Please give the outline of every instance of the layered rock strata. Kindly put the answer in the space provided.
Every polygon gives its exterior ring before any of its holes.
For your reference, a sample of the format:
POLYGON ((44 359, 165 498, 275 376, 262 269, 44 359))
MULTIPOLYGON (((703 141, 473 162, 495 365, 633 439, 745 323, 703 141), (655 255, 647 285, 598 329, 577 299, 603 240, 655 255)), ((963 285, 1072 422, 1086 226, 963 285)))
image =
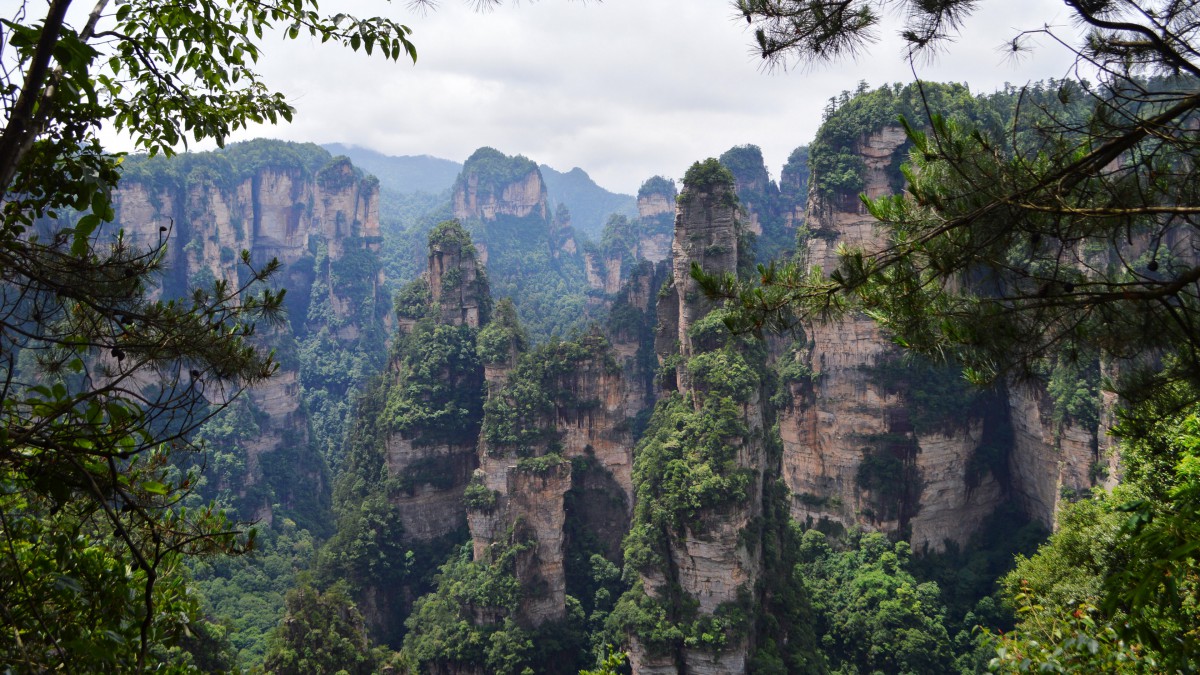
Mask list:
MULTIPOLYGON (((259 270, 274 258, 283 266, 274 283, 288 288, 289 326, 262 329, 258 340, 271 345, 295 333, 327 330, 333 339, 349 346, 384 318, 376 314, 362 315, 357 308, 376 305, 383 278, 375 255, 380 245, 378 183, 355 169, 346 158, 330 158, 321 151, 305 160, 288 145, 260 141, 227 149, 229 160, 217 153, 182 157, 127 175, 113 198, 116 224, 134 246, 162 247, 165 270, 161 287, 153 291, 165 297, 187 296, 195 288, 209 288, 218 279, 234 290, 248 277, 241 251, 249 251, 249 264, 259 270), (243 162, 251 167, 239 173, 231 171, 228 162, 243 162), (309 315, 309 306, 327 304, 329 311, 309 315), (265 161, 253 153, 277 154, 277 160, 265 161), (225 168, 218 172, 204 165, 206 161, 225 168)), ((241 442, 246 472, 231 489, 244 496, 263 480, 264 456, 285 449, 291 458, 310 444, 310 432, 301 403, 301 369, 284 349, 281 370, 234 405, 249 405, 257 418, 258 434, 241 442)), ((276 494, 249 506, 254 517, 270 522, 272 503, 290 504, 328 493, 320 458, 307 456, 308 465, 299 471, 308 481, 280 481, 276 487, 291 494, 276 494)))
POLYGON ((639 217, 631 219, 621 215, 613 215, 604 228, 601 246, 591 246, 583 252, 588 283, 591 288, 612 298, 619 292, 641 262, 659 263, 670 259, 673 236, 676 190, 673 182, 656 176, 645 182, 639 191, 637 204, 639 217))
MULTIPOLYGON (((442 538, 462 528, 465 523, 463 493, 478 464, 476 449, 479 419, 459 420, 464 427, 445 433, 431 433, 428 424, 389 433, 384 438, 387 473, 394 480, 412 483, 406 489, 392 492, 388 497, 400 514, 406 541, 427 541, 442 538)), ((430 235, 427 273, 414 285, 429 289, 429 304, 426 314, 439 326, 470 329, 464 346, 474 351, 474 332, 490 319, 491 300, 486 275, 476 258, 476 253, 468 235, 456 220, 440 224, 430 235)), ((483 385, 482 365, 471 358, 441 365, 442 369, 430 376, 458 392, 474 392, 474 411, 478 415, 483 385)), ((414 375, 406 370, 430 368, 432 364, 410 355, 394 362, 389 375, 398 387, 414 375)), ((439 332, 422 333, 422 340, 438 340, 439 332)), ((414 401, 410 405, 445 405, 440 401, 414 401)), ((406 334, 417 326, 414 322, 401 325, 401 333, 406 334)))
MULTIPOLYGON (((681 452, 693 475, 683 479, 687 483, 712 470, 745 480, 741 491, 713 496, 712 506, 702 505, 672 528, 651 536, 648 545, 658 553, 654 563, 634 562, 645 597, 675 621, 698 625, 683 617, 693 611, 702 618, 750 599, 761 571, 761 544, 747 526, 762 513, 762 489, 766 461, 763 443, 764 414, 757 389, 725 391, 721 382, 728 373, 716 374, 707 371, 705 357, 740 359, 711 336, 723 329, 697 326, 714 308, 689 273, 693 262, 711 274, 736 273, 740 230, 731 175, 726 172, 715 181, 685 183, 675 222, 672 271, 669 289, 658 297, 660 363, 677 362, 674 388, 678 391, 659 407, 656 417, 680 416, 679 427, 688 424, 685 420, 724 409, 739 430, 736 436, 722 436, 717 454, 687 455, 695 451, 670 440, 659 446, 643 445, 639 452, 664 454, 654 466, 673 467, 672 453, 681 452)), ((630 661, 634 674, 680 673, 705 674, 745 672, 753 645, 752 631, 723 635, 720 644, 689 643, 651 644, 635 630, 630 637, 630 661)), ((636 477, 639 499, 661 500, 661 506, 638 506, 641 512, 672 508, 673 495, 660 493, 661 485, 672 484, 658 469, 648 468, 636 477)), ((652 426, 646 433, 657 438, 674 434, 669 421, 666 428, 652 426)), ((644 533, 649 523, 638 521, 634 526, 644 533)), ((682 485, 667 489, 686 490, 682 485)))
MULTIPOLYGON (((898 382, 882 383, 878 375, 898 362, 898 350, 867 316, 853 314, 835 321, 806 325, 807 344, 785 357, 807 365, 807 377, 790 383, 791 403, 779 415, 784 448, 784 476, 793 495, 792 515, 797 521, 832 527, 866 526, 908 538, 917 550, 940 550, 948 540, 963 545, 999 504, 1012 499, 1027 516, 1051 527, 1062 500, 1079 495, 1117 470, 1100 431, 1055 414, 1042 384, 1013 385, 983 399, 967 391, 959 409, 931 420, 910 395, 925 375, 912 368, 898 382), (886 472, 903 484, 901 490, 872 479, 886 472)), ((805 263, 829 272, 838 266, 837 250, 843 246, 877 252, 886 244, 874 220, 856 200, 823 197, 813 188, 807 208, 807 224, 812 232, 804 256, 805 263)), ((888 173, 907 138, 900 127, 886 127, 861 138, 854 150, 864 162, 865 196, 875 198, 891 193, 888 173)))
MULTIPOLYGON (((847 528, 858 524, 908 537, 918 549, 940 550, 948 540, 963 544, 1005 496, 995 475, 968 477, 968 466, 976 449, 983 443, 983 421, 978 412, 963 408, 958 419, 918 432, 911 423, 911 405, 900 392, 873 379, 871 371, 898 359, 897 349, 870 318, 856 313, 833 321, 812 323, 804 327, 809 344, 792 357, 808 363, 811 381, 791 383, 793 404, 780 412, 784 476, 793 497, 792 515, 798 522, 818 524, 823 521, 847 528), (909 482, 902 490, 871 489, 868 461, 876 461, 896 471, 893 480, 909 482)), ((848 210, 841 201, 822 199, 814 189, 808 205, 808 226, 813 232, 805 252, 806 263, 828 272, 838 267, 837 250, 842 246, 879 250, 885 244, 874 220, 860 204, 848 210)), ((889 127, 860 139, 857 149, 865 164, 865 193, 872 198, 891 193, 886 170, 907 138, 900 127, 889 127)))
POLYGON ((468 517, 476 560, 487 559, 489 548, 508 545, 514 539, 529 547, 519 555, 516 573, 523 590, 518 622, 529 627, 566 617, 564 555, 566 514, 564 503, 568 490, 580 488, 577 517, 602 525, 611 534, 627 530, 631 496, 632 435, 627 414, 643 393, 627 385, 607 340, 593 334, 575 343, 543 346, 519 361, 514 367, 491 370, 503 373, 505 380, 497 383, 489 376, 489 403, 480 445, 480 467, 474 480, 492 494, 487 505, 469 505, 468 517), (546 406, 529 412, 526 398, 531 387, 554 394, 546 406), (588 464, 601 479, 579 486, 573 472, 573 461, 588 464), (521 427, 519 442, 501 431, 521 427), (615 501, 623 506, 615 511, 605 506, 615 501))

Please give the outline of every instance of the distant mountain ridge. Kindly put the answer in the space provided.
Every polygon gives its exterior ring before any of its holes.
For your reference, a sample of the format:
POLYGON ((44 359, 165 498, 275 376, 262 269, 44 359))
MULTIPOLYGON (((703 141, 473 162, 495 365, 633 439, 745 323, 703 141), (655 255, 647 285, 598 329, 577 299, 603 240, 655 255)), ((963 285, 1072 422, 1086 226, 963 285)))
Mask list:
POLYGON ((597 185, 583 169, 576 167, 565 173, 556 170, 544 164, 539 166, 553 205, 565 204, 570 212, 573 226, 579 231, 594 239, 598 239, 611 214, 617 214, 632 218, 638 216, 636 196, 611 192, 597 185))
MULTIPOLYGON (((463 167, 462 163, 426 155, 391 156, 358 146, 332 143, 321 146, 332 154, 346 156, 357 166, 373 174, 380 180, 381 193, 399 195, 421 192, 439 195, 451 188, 463 167)), ((637 215, 636 198, 632 195, 613 193, 596 184, 583 169, 576 167, 565 173, 543 164, 538 166, 549 193, 552 209, 559 204, 564 204, 571 214, 573 227, 592 238, 599 238, 610 215, 617 214, 633 217, 637 215)))
POLYGON ((366 148, 336 143, 322 145, 334 156, 345 155, 357 166, 373 174, 379 179, 381 190, 401 194, 423 192, 440 195, 451 187, 462 169, 462 163, 426 155, 389 156, 366 148))

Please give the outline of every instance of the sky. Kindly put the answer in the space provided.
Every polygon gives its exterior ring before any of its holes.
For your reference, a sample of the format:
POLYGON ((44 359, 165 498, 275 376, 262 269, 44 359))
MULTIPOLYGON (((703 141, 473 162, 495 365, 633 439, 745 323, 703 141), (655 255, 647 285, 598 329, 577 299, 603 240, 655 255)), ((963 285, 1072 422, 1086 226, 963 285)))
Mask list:
MULTIPOLYGON (((507 3, 489 12, 474 12, 471 0, 442 0, 435 12, 413 13, 404 1, 324 0, 322 9, 370 15, 386 12, 411 26, 419 62, 394 62, 303 38, 293 42, 268 38, 259 69, 268 85, 283 92, 298 111, 291 125, 255 128, 239 136, 357 145, 392 155, 430 155, 462 162, 476 148, 486 145, 566 171, 578 165, 601 185, 616 192, 633 193, 650 175, 680 178, 691 163, 746 143, 761 146, 770 172, 776 176, 792 150, 814 138, 826 100, 864 80, 872 86, 915 79, 895 32, 901 17, 891 16, 868 54, 824 66, 767 71, 752 50, 753 36, 727 0, 544 0, 507 3)), ((1006 58, 1000 47, 1017 32, 1052 24, 1071 32, 1061 0, 985 0, 968 22, 961 37, 916 71, 921 80, 968 82, 974 92, 989 92, 1005 84, 1070 75, 1071 53, 1047 40, 1019 62, 1006 58)))

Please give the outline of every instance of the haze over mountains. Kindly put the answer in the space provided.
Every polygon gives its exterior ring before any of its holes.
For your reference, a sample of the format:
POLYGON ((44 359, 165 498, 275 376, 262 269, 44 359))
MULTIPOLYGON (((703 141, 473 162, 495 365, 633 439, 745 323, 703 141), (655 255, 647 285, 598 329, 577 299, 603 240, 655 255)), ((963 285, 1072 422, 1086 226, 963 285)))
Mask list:
MULTIPOLYGON (((1061 509, 1118 473, 1101 424, 1107 409, 1098 394, 1099 362, 1053 372, 1068 401, 1039 383, 971 389, 958 366, 907 359, 871 317, 851 312, 760 337, 728 329, 734 311, 706 292, 693 268, 729 279, 761 279, 773 260, 833 270, 843 245, 880 246, 882 234, 859 197, 898 191, 911 142, 894 120, 922 100, 914 88, 887 88, 845 97, 811 145, 795 148, 778 177, 769 174, 759 147, 744 144, 690 166, 681 181, 647 176, 635 197, 604 191, 581 168, 563 172, 484 146, 461 163, 425 156, 388 156, 362 148, 257 140, 173 158, 129 157, 116 199, 116 221, 132 240, 151 241, 174 224, 161 291, 179 296, 229 274, 242 249, 255 264, 278 257, 290 321, 264 338, 281 360, 278 374, 200 429, 213 460, 197 495, 218 501, 264 528, 258 556, 192 570, 211 615, 231 624, 232 647, 241 665, 274 671, 269 637, 306 616, 283 597, 321 598, 358 618, 353 639, 387 652, 413 672, 465 675, 526 672, 575 675, 613 644, 627 653, 634 673, 947 672, 981 658, 974 625, 1011 628, 1012 618, 994 606, 995 581, 1046 532, 1061 509), (874 587, 920 587, 908 651, 887 651, 897 639, 848 640, 838 621, 884 625, 896 618, 863 605, 874 587)), ((1009 99, 979 100, 957 85, 927 85, 922 93, 952 99, 972 116, 1003 109, 1009 99)))
MULTIPOLYGON (((380 181, 381 197, 386 200, 391 196, 424 193, 439 195, 451 188, 463 167, 463 163, 425 155, 387 155, 360 146, 332 143, 323 145, 332 155, 345 155, 357 166, 376 176, 380 181)), ((565 204, 570 211, 573 227, 591 237, 598 239, 609 216, 615 214, 633 217, 637 215, 636 200, 632 195, 614 193, 596 184, 583 168, 575 167, 564 173, 544 164, 538 164, 551 199, 552 211, 559 204, 565 204)))

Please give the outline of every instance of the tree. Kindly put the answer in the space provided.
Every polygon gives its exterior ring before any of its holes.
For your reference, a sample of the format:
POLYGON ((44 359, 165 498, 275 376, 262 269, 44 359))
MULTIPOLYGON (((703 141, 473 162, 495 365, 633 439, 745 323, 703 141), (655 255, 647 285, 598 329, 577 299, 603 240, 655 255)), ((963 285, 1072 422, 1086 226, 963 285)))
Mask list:
POLYGON ((348 594, 344 584, 338 583, 323 593, 305 585, 289 591, 286 598, 287 614, 273 635, 273 642, 264 665, 266 672, 276 675, 300 675, 310 673, 340 673, 369 675, 378 671, 386 656, 385 650, 371 647, 364 619, 348 594))
MULTIPOLYGON (((1067 3, 1078 22, 1090 30, 1076 49, 1080 71, 1091 69, 1098 83, 1061 81, 1052 100, 1021 91, 1005 128, 990 130, 938 116, 939 110, 926 108, 924 119, 907 121, 913 148, 906 173, 907 194, 875 200, 867 207, 887 228, 887 243, 879 251, 846 250, 839 269, 824 277, 795 267, 765 270, 763 289, 743 289, 742 299, 760 324, 792 315, 844 310, 847 297, 879 319, 908 346, 930 354, 955 353, 978 381, 1035 373, 1046 354, 1076 355, 1098 347, 1108 358, 1124 360, 1129 396, 1151 394, 1163 381, 1181 380, 1200 385, 1198 265, 1193 244, 1200 206, 1192 129, 1200 106, 1200 63, 1193 50, 1197 30, 1194 3, 1105 1, 1067 3), (1146 357, 1167 352, 1177 357, 1146 370, 1146 357), (1154 370, 1154 387, 1132 376, 1154 370)), ((744 0, 736 4, 757 25, 764 58, 775 62, 791 57, 826 60, 861 46, 877 20, 872 2, 744 0)), ((914 54, 940 43, 968 18, 973 3, 947 0, 933 3, 904 3, 910 19, 902 33, 914 54)), ((1029 32, 1012 37, 1013 50, 1024 49, 1029 32)), ((1048 28, 1037 31, 1067 42, 1048 28)))
POLYGON ((82 672, 140 671, 170 658, 164 650, 196 619, 196 602, 187 593, 179 565, 185 555, 241 552, 250 546, 216 507, 189 510, 178 505, 197 477, 177 469, 168 454, 187 447, 191 431, 243 389, 270 376, 276 366, 271 353, 254 340, 255 321, 278 319, 283 293, 254 289, 271 276, 277 265, 252 266, 248 252, 241 253, 241 285, 217 283, 181 299, 159 298, 154 290, 170 230, 147 244, 105 229, 114 216, 110 196, 120 177, 121 157, 104 151, 97 134, 102 124, 127 133, 149 154, 170 153, 190 139, 222 141, 248 123, 291 119, 292 110, 281 94, 269 90, 253 70, 265 32, 280 31, 291 39, 303 34, 390 58, 417 57, 407 27, 389 18, 320 14, 314 1, 202 0, 185 4, 155 0, 102 1, 75 17, 71 0, 52 0, 45 4, 21 2, 0 30, 5 68, 0 73, 0 100, 6 120, 0 135, 0 625, 0 661, 30 672, 64 667, 82 672))
POLYGON ((802 536, 799 561, 795 570, 812 599, 824 652, 835 672, 874 672, 919 673, 952 672, 954 661, 937 584, 932 582, 919 583, 908 571, 910 548, 906 542, 890 543, 882 533, 851 532, 846 540, 847 550, 836 553, 826 541, 825 534, 810 528, 802 536))
MULTIPOLYGON (((1049 98, 1031 88, 1016 93, 1016 103, 1002 128, 943 117, 929 104, 920 119, 904 120, 913 149, 904 171, 906 193, 863 203, 883 227, 887 241, 877 249, 844 249, 836 270, 804 270, 793 265, 762 267, 757 287, 738 286, 733 280, 705 278, 708 291, 738 297, 744 310, 740 327, 753 329, 857 308, 877 319, 901 344, 922 353, 962 361, 970 378, 980 382, 1044 376, 1050 368, 1102 360, 1123 400, 1127 445, 1169 446, 1174 433, 1154 424, 1190 411, 1200 397, 1200 263, 1196 230, 1200 213, 1195 130, 1200 118, 1200 14, 1195 2, 1162 0, 1065 0, 1083 35, 1059 34, 1049 27, 1012 36, 1007 46, 1018 55, 1038 33, 1074 50, 1077 57, 1076 80, 1056 83, 1049 98)), ((1132 515, 1120 533, 1128 560, 1103 572, 1103 611, 1136 617, 1122 626, 1091 619, 1092 607, 1073 607, 1055 616, 1053 639, 1064 639, 1058 654, 1100 643, 1117 645, 1105 654, 1124 659, 1122 635, 1094 632, 1112 626, 1149 642, 1156 617, 1191 637, 1195 546, 1188 542, 1197 509, 1192 490, 1194 462, 1152 446, 1152 481, 1179 486, 1173 492, 1116 507, 1132 515)), ((979 3, 968 0, 873 2, 869 0, 738 0, 735 5, 753 25, 762 56, 770 63, 829 60, 862 48, 871 38, 883 4, 902 6, 908 19, 901 33, 913 58, 950 39, 979 3)), ((1157 645, 1166 662, 1190 665, 1188 639, 1157 645)))

